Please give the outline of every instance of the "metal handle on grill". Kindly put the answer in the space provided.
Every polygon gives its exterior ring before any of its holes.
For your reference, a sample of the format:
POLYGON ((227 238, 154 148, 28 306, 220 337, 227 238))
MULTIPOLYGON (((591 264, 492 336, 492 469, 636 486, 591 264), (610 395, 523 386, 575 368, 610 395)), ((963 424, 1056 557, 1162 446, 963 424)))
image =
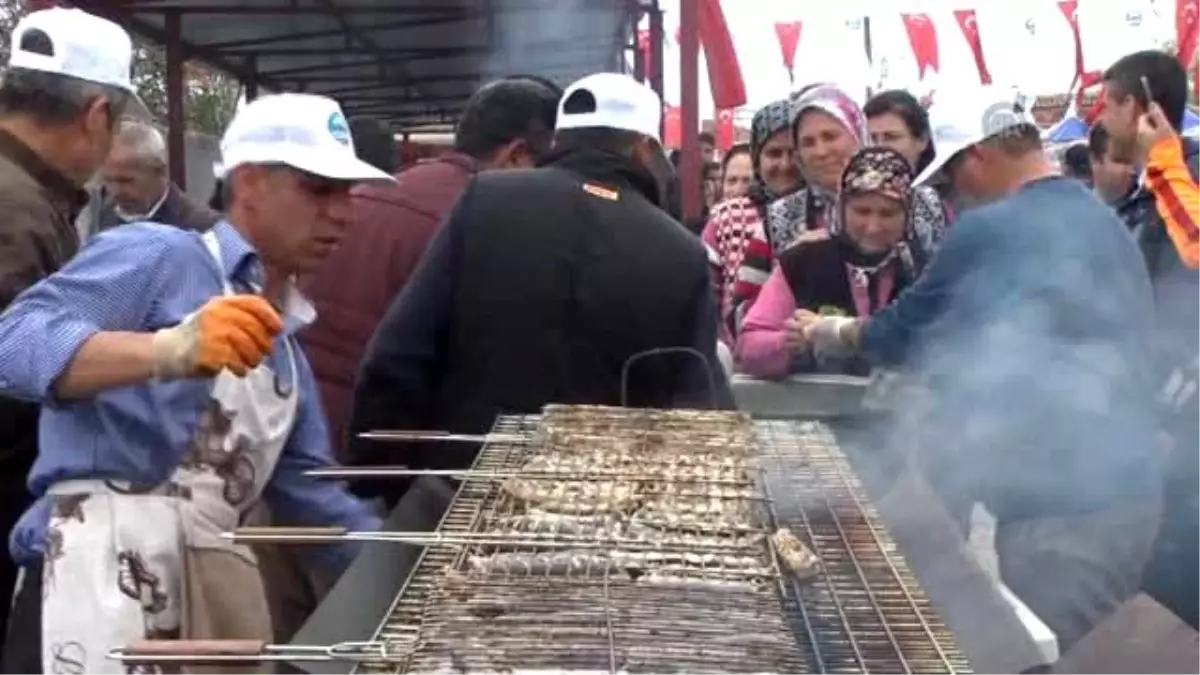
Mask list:
POLYGON ((348 529, 340 527, 291 527, 269 526, 245 526, 237 529, 233 534, 233 538, 238 541, 285 541, 289 543, 326 543, 347 538, 348 529))
POLYGON ((143 640, 126 647, 109 650, 108 658, 130 664, 186 663, 192 665, 248 666, 268 662, 296 661, 313 662, 344 661, 350 662, 383 661, 396 655, 399 650, 385 642, 345 642, 327 646, 273 645, 257 640, 143 640))
POLYGON ((648 350, 634 354, 625 361, 621 372, 620 395, 621 407, 628 407, 628 379, 631 366, 644 358, 676 354, 682 354, 694 357, 701 362, 707 380, 710 406, 713 410, 718 408, 717 397, 717 386, 712 365, 705 355, 693 348, 680 346, 657 348, 648 350))
POLYGON ((145 640, 137 642, 121 651, 129 655, 152 656, 163 656, 194 655, 241 657, 262 655, 268 646, 264 640, 228 639, 230 640, 145 640))

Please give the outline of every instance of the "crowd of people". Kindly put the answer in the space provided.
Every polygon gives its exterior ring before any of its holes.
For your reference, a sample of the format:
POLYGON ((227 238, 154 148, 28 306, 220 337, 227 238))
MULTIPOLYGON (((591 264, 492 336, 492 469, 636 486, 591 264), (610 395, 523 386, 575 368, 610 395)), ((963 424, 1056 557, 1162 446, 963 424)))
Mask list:
POLYGON ((992 87, 938 93, 928 110, 906 91, 881 92, 863 106, 834 84, 812 84, 756 111, 748 143, 709 157, 704 178, 708 206, 700 223, 683 223, 678 212, 678 178, 661 142, 662 101, 626 75, 597 72, 563 89, 537 76, 516 75, 485 84, 471 97, 456 127, 453 152, 400 168, 391 131, 373 120, 346 119, 336 101, 312 94, 263 95, 240 108, 221 139, 221 184, 210 205, 196 204, 168 180, 166 147, 130 85, 131 40, 120 26, 81 11, 54 8, 31 13, 14 28, 9 68, 0 92, 0 515, 12 558, 0 567, 0 587, 15 589, 3 655, 4 672, 59 672, 66 658, 93 672, 125 672, 108 651, 143 639, 287 639, 358 551, 355 544, 254 550, 220 536, 246 522, 374 530, 414 481, 329 482, 307 472, 326 465, 402 465, 415 469, 467 469, 477 450, 469 444, 380 444, 358 436, 376 428, 486 433, 500 414, 535 413, 549 403, 734 408, 731 373, 773 380, 803 373, 899 372, 917 399, 924 476, 964 532, 971 507, 981 502, 996 516, 1000 577, 1054 632, 1064 652, 1140 588, 1196 627, 1198 420, 1197 146, 1178 134, 1189 92, 1184 68, 1164 52, 1131 53, 1105 73, 1105 111, 1089 137, 1089 176, 1059 170, 1016 91, 992 87))

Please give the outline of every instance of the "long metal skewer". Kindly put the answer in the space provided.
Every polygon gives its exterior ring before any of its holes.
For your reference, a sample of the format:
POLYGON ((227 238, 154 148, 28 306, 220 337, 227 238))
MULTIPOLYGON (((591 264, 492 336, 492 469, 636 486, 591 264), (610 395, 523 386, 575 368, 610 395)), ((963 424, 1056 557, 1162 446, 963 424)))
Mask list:
POLYGON ((519 434, 458 434, 442 431, 373 430, 357 434, 360 439, 399 442, 427 442, 431 441, 446 442, 485 443, 527 443, 532 440, 532 436, 519 434))
MULTIPOLYGON (((323 467, 305 471, 305 475, 325 479, 344 480, 417 476, 488 480, 504 480, 512 478, 569 482, 598 482, 617 480, 639 483, 698 484, 743 486, 756 484, 751 478, 729 479, 695 477, 686 475, 686 468, 668 465, 652 466, 655 471, 643 471, 639 473, 626 473, 606 471, 599 467, 595 472, 511 471, 497 471, 462 469, 433 470, 386 466, 364 467, 323 467)), ((684 493, 677 496, 709 496, 705 494, 691 495, 684 493)))
POLYGON ((250 665, 267 662, 299 661, 304 662, 383 662, 405 656, 412 649, 409 641, 369 642, 345 642, 327 646, 275 645, 256 640, 144 640, 125 647, 110 650, 106 657, 129 664, 183 663, 195 665, 250 665))
MULTIPOLYGON (((738 550, 744 547, 744 543, 734 540, 727 544, 674 542, 652 542, 629 537, 585 536, 555 533, 538 534, 521 532, 510 535, 499 535, 491 533, 390 532, 384 531, 366 532, 334 527, 268 527, 244 527, 231 532, 222 533, 221 537, 239 543, 315 544, 355 541, 393 543, 420 546, 522 546, 555 549, 614 549, 653 551, 689 551, 738 550)), ((738 529, 738 535, 747 536, 762 534, 762 529, 738 529)))

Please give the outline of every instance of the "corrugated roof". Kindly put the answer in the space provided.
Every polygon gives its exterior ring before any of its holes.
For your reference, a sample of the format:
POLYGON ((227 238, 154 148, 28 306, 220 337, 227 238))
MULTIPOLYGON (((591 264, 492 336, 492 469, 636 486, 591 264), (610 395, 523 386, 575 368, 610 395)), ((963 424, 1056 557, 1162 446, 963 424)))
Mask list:
POLYGON ((624 51, 632 41, 634 0, 78 0, 72 4, 115 20, 155 41, 164 42, 168 14, 179 13, 185 57, 201 60, 243 78, 255 72, 260 87, 278 91, 307 91, 337 97, 349 115, 371 115, 390 121, 399 129, 454 122, 470 94, 483 82, 498 76, 515 74, 540 75, 563 85, 590 72, 622 69, 624 51))

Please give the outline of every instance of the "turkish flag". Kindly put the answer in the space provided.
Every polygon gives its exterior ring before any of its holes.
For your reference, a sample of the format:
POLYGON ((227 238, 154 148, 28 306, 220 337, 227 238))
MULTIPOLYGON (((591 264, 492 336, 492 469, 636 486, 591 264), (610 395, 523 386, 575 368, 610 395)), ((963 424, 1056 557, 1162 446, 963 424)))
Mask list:
POLYGON ((719 0, 694 0, 700 3, 699 10, 699 32, 700 42, 704 50, 714 105, 716 109, 732 109, 743 105, 748 101, 736 51, 719 0))
POLYGON ((1080 39, 1077 9, 1078 4, 1077 0, 1059 0, 1058 5, 1069 23, 1073 33, 1075 42, 1076 64, 1076 78, 1083 76, 1083 59, 1082 44, 1080 39))
POLYGON ((1176 13, 1176 24, 1178 56, 1185 68, 1190 69, 1194 67, 1200 36, 1200 0, 1177 0, 1176 13))
POLYGON ((734 111, 727 109, 721 109, 717 111, 715 129, 715 146, 723 152, 729 150, 734 143, 735 136, 734 111))
POLYGON ((779 43, 784 64, 787 69, 790 79, 794 79, 793 73, 794 71, 795 57, 802 28, 802 22, 798 21, 790 22, 776 22, 774 26, 776 35, 779 43))
POLYGON ((973 53, 979 74, 981 84, 990 85, 992 80, 984 58, 975 10, 955 10, 954 15, 973 53))
POLYGON ((928 68, 940 71, 936 29, 933 23, 926 14, 902 14, 901 15, 917 64, 919 77, 924 78, 928 68))
POLYGON ((682 145, 682 112, 679 106, 666 105, 664 112, 664 133, 663 144, 666 148, 675 149, 679 149, 682 145))

